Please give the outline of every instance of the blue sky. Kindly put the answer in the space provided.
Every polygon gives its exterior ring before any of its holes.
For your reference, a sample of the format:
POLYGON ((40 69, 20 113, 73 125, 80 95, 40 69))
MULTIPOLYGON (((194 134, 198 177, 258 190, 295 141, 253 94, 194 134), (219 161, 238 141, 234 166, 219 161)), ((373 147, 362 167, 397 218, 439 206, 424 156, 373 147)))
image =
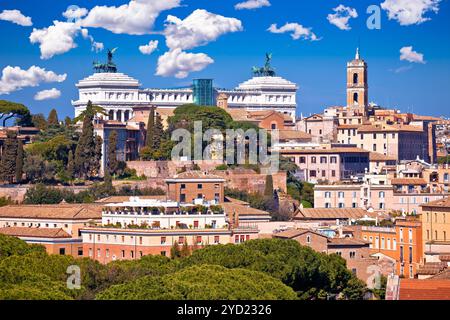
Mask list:
MULTIPOLYGON (((385 107, 395 107, 405 111, 440 116, 450 116, 450 4, 448 0, 431 0, 436 10, 428 10, 423 6, 424 0, 411 0, 410 4, 402 0, 367 1, 363 0, 269 0, 271 5, 253 9, 236 10, 235 5, 246 0, 172 0, 173 8, 156 13, 154 24, 138 18, 107 25, 102 18, 102 8, 94 15, 93 8, 97 6, 117 7, 129 3, 130 0, 100 1, 26 0, 0 1, 0 71, 9 66, 21 68, 20 77, 33 65, 55 73, 49 82, 35 80, 33 87, 17 85, 11 87, 9 81, 17 81, 15 76, 0 81, 0 98, 24 103, 35 113, 48 113, 51 108, 56 108, 61 116, 74 116, 70 101, 77 98, 76 82, 92 73, 92 60, 105 60, 105 50, 98 52, 92 50, 92 41, 103 44, 105 48, 119 47, 115 59, 120 71, 138 79, 144 87, 176 87, 190 84, 192 78, 213 78, 217 87, 233 88, 251 76, 251 67, 263 65, 265 52, 273 52, 273 64, 278 74, 298 84, 298 115, 319 112, 328 106, 345 104, 345 63, 353 58, 356 46, 360 43, 362 57, 369 63, 369 99, 385 107), (62 14, 71 4, 86 9, 79 31, 73 38, 76 48, 54 54, 49 52, 62 48, 50 38, 39 40, 39 31, 52 25, 54 20, 68 22, 62 14), (204 29, 191 29, 192 43, 186 43, 186 37, 179 33, 162 34, 167 28, 166 18, 170 15, 183 20, 198 9, 204 9, 198 17, 208 16, 220 25, 211 34, 207 24, 197 21, 204 29), (359 17, 348 19, 349 30, 342 30, 328 21, 327 16, 341 4, 356 11, 359 17), (177 71, 161 62, 161 75, 155 75, 160 58, 171 51, 184 61, 188 71, 175 77, 177 71), (381 30, 369 30, 366 25, 368 5, 383 3, 386 9, 381 9, 381 30), (34 100, 38 92, 53 88, 61 92, 59 99, 34 100), (292 38, 292 32, 280 33, 285 23, 297 23, 304 35, 297 39, 292 38), (412 20, 400 14, 396 19, 388 19, 388 14, 402 4, 414 14, 412 20), (13 23, 3 11, 18 10, 23 16, 31 18, 32 22, 13 23), (158 39, 158 48, 150 54, 142 54, 138 47, 158 39), (411 47, 409 60, 400 60, 400 48, 411 47), (49 50, 44 58, 39 46, 44 42, 49 50), (29 37, 36 28, 35 43, 31 43, 29 37), (273 24, 279 33, 268 32, 268 28, 273 24), (195 64, 191 60, 197 61, 197 71, 188 72, 195 64), (166 37, 179 42, 166 45, 166 37), (83 38, 80 29, 85 29, 89 36, 83 38), (311 42, 311 32, 319 39, 311 42), (64 81, 54 77, 66 74, 64 81)), ((136 0, 153 8, 166 0, 136 0)), ((111 20, 118 11, 113 9, 107 15, 111 20)))

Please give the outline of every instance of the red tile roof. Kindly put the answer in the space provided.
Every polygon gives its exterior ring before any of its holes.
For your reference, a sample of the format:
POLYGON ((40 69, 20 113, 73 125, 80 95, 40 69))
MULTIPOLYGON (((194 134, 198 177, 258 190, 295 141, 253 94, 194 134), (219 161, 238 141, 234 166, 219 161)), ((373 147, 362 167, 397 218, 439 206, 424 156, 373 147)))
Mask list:
POLYGON ((42 238, 71 238, 71 236, 61 228, 40 228, 32 227, 34 228, 20 227, 6 227, 4 228, 0 228, 0 234, 3 234, 18 237, 42 238))
POLYGON ((0 217, 5 218, 19 218, 42 219, 53 219, 60 220, 58 219, 72 220, 101 219, 101 213, 102 207, 98 204, 56 204, 54 205, 9 205, 0 208, 0 217))
POLYGON ((400 279, 399 300, 450 300, 450 280, 438 280, 428 279, 424 280, 412 279, 400 279))

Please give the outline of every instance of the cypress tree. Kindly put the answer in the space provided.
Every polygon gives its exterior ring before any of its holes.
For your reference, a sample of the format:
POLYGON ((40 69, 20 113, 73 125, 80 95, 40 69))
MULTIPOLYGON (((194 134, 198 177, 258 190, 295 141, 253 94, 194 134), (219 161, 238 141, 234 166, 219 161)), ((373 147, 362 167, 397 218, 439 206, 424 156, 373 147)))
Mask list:
POLYGON ((109 173, 109 174, 113 175, 116 174, 118 169, 119 163, 117 159, 117 140, 118 136, 117 131, 112 131, 109 136, 108 143, 107 169, 109 173))
POLYGON ((265 187, 264 196, 272 198, 274 193, 273 190, 273 180, 272 175, 267 175, 266 178, 265 187))
POLYGON ((155 119, 155 111, 154 107, 151 107, 150 110, 147 126, 146 142, 146 146, 151 149, 153 146, 154 127, 155 119))
POLYGON ((17 139, 17 135, 15 132, 7 130, 7 137, 4 144, 2 158, 0 164, 0 176, 1 180, 6 181, 9 183, 13 183, 13 181, 16 175, 16 162, 18 145, 17 139))
POLYGON ((66 127, 69 127, 72 123, 72 121, 70 117, 68 116, 67 116, 64 121, 66 127))
MULTIPOLYGON (((93 116, 91 113, 87 113, 83 120, 82 132, 79 139, 75 152, 74 162, 75 166, 75 176, 86 179, 92 176, 93 163, 95 163, 95 144, 94 137, 93 116)), ((92 109, 92 104, 90 100, 88 103, 87 109, 92 109)))
POLYGON ((101 167, 102 152, 103 144, 103 140, 100 136, 96 136, 95 139, 95 160, 93 166, 93 171, 97 174, 99 174, 101 167))
POLYGON ((55 109, 52 109, 49 114, 47 121, 48 125, 52 126, 56 126, 60 124, 59 123, 57 112, 55 109))
POLYGON ((161 117, 159 114, 157 114, 155 120, 153 131, 153 149, 156 150, 160 148, 164 133, 164 130, 161 117))
POLYGON ((70 179, 73 179, 74 177, 74 170, 75 172, 74 163, 74 159, 72 150, 70 150, 68 154, 67 172, 67 174, 70 179))
POLYGON ((17 145, 16 167, 15 169, 16 183, 20 183, 22 181, 23 173, 24 155, 23 144, 22 140, 19 139, 17 145))

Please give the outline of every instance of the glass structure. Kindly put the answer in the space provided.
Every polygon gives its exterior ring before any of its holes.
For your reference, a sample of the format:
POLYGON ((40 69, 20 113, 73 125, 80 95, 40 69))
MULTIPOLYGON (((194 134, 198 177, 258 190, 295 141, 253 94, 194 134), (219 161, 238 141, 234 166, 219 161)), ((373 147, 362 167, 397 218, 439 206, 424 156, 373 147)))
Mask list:
POLYGON ((193 100, 194 104, 206 106, 213 106, 215 105, 214 96, 213 79, 194 79, 193 82, 193 100))

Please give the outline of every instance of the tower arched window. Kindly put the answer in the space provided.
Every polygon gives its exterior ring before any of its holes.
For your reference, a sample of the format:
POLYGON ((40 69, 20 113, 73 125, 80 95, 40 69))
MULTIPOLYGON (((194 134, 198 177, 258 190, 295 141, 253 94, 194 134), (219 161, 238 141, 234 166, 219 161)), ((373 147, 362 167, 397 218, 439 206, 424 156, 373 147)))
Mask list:
POLYGON ((354 73, 353 76, 353 84, 358 84, 359 82, 359 77, 358 73, 354 73))
POLYGON ((356 105, 358 102, 358 93, 354 93, 353 96, 353 101, 356 105))

